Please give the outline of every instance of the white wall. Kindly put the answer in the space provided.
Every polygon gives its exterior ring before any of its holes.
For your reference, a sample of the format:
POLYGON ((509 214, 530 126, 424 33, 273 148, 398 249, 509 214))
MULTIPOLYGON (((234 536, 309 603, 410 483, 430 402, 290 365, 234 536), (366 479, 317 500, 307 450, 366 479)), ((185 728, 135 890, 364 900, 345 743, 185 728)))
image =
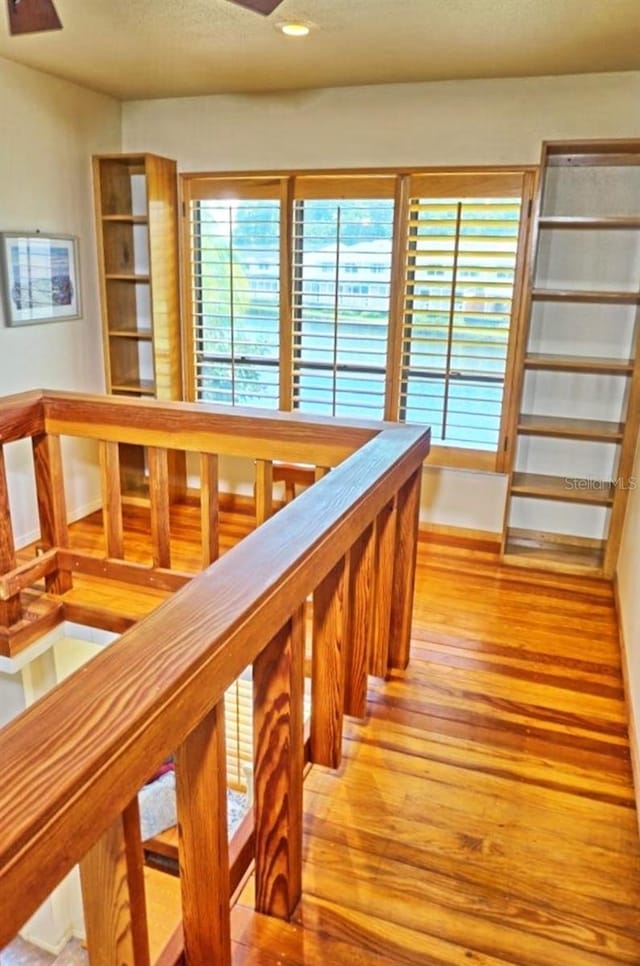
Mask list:
MULTIPOLYGON (((121 107, 117 101, 0 58, 0 126, 3 142, 0 154, 0 230, 37 230, 77 235, 79 244, 83 315, 82 319, 15 328, 5 327, 4 312, 0 307, 0 395, 41 387, 85 391, 103 391, 104 385, 91 184, 91 154, 121 150, 121 107)), ((6 447, 13 522, 18 542, 25 542, 37 535, 35 504, 29 446, 21 443, 6 447)), ((69 469, 67 476, 67 500, 72 516, 93 504, 99 492, 94 448, 72 442, 64 447, 69 469)))
MULTIPOLYGON (((197 171, 388 166, 403 165, 464 166, 538 163, 542 139, 640 136, 640 72, 616 74, 371 86, 259 95, 227 95, 131 102, 123 105, 123 144, 126 151, 150 150, 176 159, 181 172, 197 171)), ((425 471, 422 519, 437 524, 496 532, 501 530, 506 486, 504 476, 432 469, 425 471)))

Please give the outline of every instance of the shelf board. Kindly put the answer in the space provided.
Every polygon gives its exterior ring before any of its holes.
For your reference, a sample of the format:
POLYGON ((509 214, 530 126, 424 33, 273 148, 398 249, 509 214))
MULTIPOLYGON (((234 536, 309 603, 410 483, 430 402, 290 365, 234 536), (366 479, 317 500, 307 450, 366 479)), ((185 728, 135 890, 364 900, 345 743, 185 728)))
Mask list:
POLYGON ((533 288, 531 294, 532 300, 543 301, 579 303, 635 304, 640 303, 640 292, 568 290, 533 288))
POLYGON ((124 329, 109 329, 108 332, 110 338, 118 338, 131 339, 141 341, 151 341, 153 338, 153 333, 148 329, 122 330, 124 329))
POLYGON ((118 214, 109 214, 105 215, 102 215, 102 221, 110 223, 120 223, 144 225, 148 224, 148 219, 146 215, 118 214))
POLYGON ((541 216, 538 223, 540 228, 579 229, 640 229, 640 215, 636 216, 620 216, 600 217, 578 216, 541 216))
POLYGON ((582 541, 569 535, 554 534, 537 531, 518 530, 508 529, 507 539, 503 556, 504 562, 531 568, 544 568, 568 573, 589 574, 602 577, 604 561, 604 541, 582 541))
POLYGON ((558 477, 549 475, 515 471, 513 475, 511 485, 511 493, 516 496, 562 501, 562 502, 609 506, 613 503, 615 488, 611 481, 606 481, 565 477, 558 477))
POLYGON ((554 370, 570 372, 614 374, 627 374, 633 372, 634 366, 634 359, 606 358, 598 358, 582 356, 572 356, 538 353, 528 353, 524 360, 525 369, 538 370, 554 370))
POLYGON ((624 432, 624 423, 587 419, 577 419, 564 417, 528 414, 520 414, 518 422, 518 432, 525 435, 530 435, 610 442, 617 442, 622 439, 624 432))
POLYGON ((143 283, 150 283, 150 277, 148 274, 144 275, 132 273, 109 273, 104 276, 107 281, 119 281, 143 283))
POLYGON ((127 382, 120 382, 116 381, 112 382, 110 392, 117 394, 155 396, 155 383, 150 380, 146 380, 134 381, 132 380, 127 382))

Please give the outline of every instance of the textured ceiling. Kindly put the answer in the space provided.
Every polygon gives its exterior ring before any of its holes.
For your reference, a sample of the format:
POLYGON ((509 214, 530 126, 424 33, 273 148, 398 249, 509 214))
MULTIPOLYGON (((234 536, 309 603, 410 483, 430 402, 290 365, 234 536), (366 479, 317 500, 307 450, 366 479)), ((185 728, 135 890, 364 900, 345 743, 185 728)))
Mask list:
POLYGON ((640 70, 640 0, 285 0, 270 18, 260 16, 225 0, 55 0, 65 29, 37 35, 11 37, 0 19, 0 55, 123 99, 163 97, 229 92, 251 92, 414 81, 640 70), (307 39, 288 39, 274 28, 282 19, 303 19, 317 25, 307 39))

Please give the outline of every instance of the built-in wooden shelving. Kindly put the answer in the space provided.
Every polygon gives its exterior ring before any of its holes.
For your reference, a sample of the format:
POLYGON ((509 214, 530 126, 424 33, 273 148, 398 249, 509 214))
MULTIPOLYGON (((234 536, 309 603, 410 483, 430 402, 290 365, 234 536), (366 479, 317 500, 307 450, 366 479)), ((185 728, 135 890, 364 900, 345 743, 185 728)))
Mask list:
POLYGON ((565 289, 559 290, 553 289, 534 288, 531 292, 531 299, 535 301, 587 303, 636 304, 640 304, 640 292, 634 291, 593 290, 565 289))
POLYGON ((534 353, 527 353, 524 359, 524 365, 525 369, 553 370, 569 372, 620 374, 624 375, 633 372, 635 364, 634 359, 604 358, 596 358, 585 356, 570 356, 558 354, 534 353))
MULTIPOLYGON (((94 158, 94 180, 98 242, 98 256, 102 301, 105 362, 107 390, 118 395, 155 396, 167 400, 182 399, 180 314, 179 307, 178 221, 176 166, 174 161, 149 154, 103 155, 94 158)), ((129 445, 119 448, 123 488, 138 495, 145 490, 146 476, 145 455, 139 447, 129 445)), ((179 459, 172 457, 173 480, 183 472, 184 456, 179 459)))
POLYGON ((518 565, 608 576, 614 573, 640 420, 640 368, 638 361, 640 286, 640 140, 614 142, 547 143, 543 145, 540 185, 531 240, 530 270, 525 301, 525 329, 516 366, 519 398, 510 415, 510 476, 503 546, 504 560, 518 565))

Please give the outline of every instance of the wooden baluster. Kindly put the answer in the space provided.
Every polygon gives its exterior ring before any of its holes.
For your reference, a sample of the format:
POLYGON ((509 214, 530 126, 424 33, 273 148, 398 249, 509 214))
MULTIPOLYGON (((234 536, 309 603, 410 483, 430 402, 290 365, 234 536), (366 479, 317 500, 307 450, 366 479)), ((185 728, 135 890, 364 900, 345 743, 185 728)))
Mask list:
POLYGON ((179 839, 179 852, 186 962, 191 966, 231 966, 229 858, 227 824, 227 794, 224 702, 220 701, 187 738, 176 753, 176 781, 179 839))
POLYGON ((311 761, 336 769, 341 763, 344 696, 344 648, 345 632, 348 627, 348 567, 344 558, 333 568, 314 592, 313 609, 312 697, 311 732, 311 761))
MULTIPOLYGON (((40 527, 41 541, 45 548, 66 548, 68 544, 68 533, 60 440, 59 436, 44 434, 32 437, 37 499, 40 527)), ((47 591, 56 594, 62 594, 72 588, 72 577, 69 571, 56 570, 44 578, 47 591)))
POLYGON ((314 477, 316 482, 322 478, 329 473, 330 468, 328 467, 316 466, 314 472, 314 477))
POLYGON ((144 879, 144 862, 140 831, 138 801, 135 797, 117 821, 103 834, 80 863, 85 925, 91 966, 149 966, 150 962, 144 879))
POLYGON ((124 558, 124 545, 122 503, 120 484, 120 469, 119 446, 117 442, 99 441, 99 456, 103 513, 103 523, 106 545, 106 556, 114 558, 124 558))
POLYGON ((271 461, 263 460, 258 459, 256 463, 255 500, 256 526, 260 526, 267 519, 272 515, 273 509, 273 470, 271 461))
POLYGON ((415 578, 422 474, 421 469, 406 481, 397 496, 397 520, 396 525, 394 573, 392 595, 388 660, 390 668, 405 669, 409 662, 415 578))
MULTIPOLYGON (((3 448, 0 444, 0 573, 4 574, 14 569, 16 565, 15 551, 9 500, 9 496, 3 448)), ((0 625, 8 627, 20 620, 22 614, 19 593, 7 600, 0 600, 0 625)))
POLYGON ((218 558, 219 554, 219 482, 218 459, 217 455, 200 454, 200 493, 202 565, 203 569, 218 558))
POLYGON ((170 568, 171 564, 170 535, 170 508, 168 450, 149 446, 148 452, 150 502, 151 518, 151 532, 153 551, 153 567, 170 568))
POLYGON ((254 790, 256 911, 283 919, 290 918, 300 898, 302 885, 302 785, 304 762, 303 698, 304 694, 304 617, 301 609, 258 656, 253 666, 254 722, 254 790))
POLYGON ((376 551, 375 558, 375 581, 374 586, 372 646, 370 656, 369 670, 372 675, 385 678, 388 668, 389 642, 392 594, 394 575, 396 512, 395 500, 392 500, 378 515, 375 526, 376 551))
POLYGON ((362 718, 366 715, 367 679, 369 664, 369 656, 372 645, 375 547, 374 526, 370 525, 355 543, 350 553, 349 612, 349 631, 345 638, 345 681, 344 710, 346 714, 362 718))

